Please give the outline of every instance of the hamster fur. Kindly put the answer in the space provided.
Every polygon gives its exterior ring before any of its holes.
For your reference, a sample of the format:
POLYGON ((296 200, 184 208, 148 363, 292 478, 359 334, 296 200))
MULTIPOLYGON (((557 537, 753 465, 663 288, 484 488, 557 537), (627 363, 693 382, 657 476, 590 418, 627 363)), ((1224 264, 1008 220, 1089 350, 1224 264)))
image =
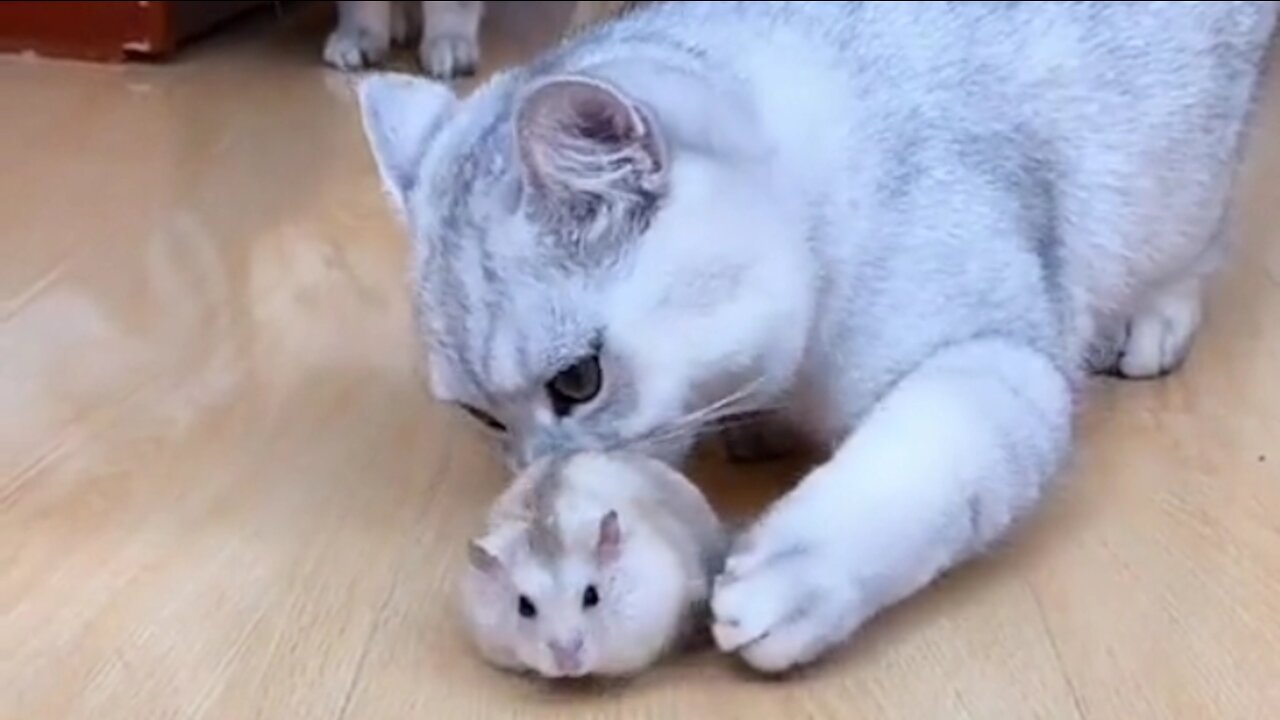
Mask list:
POLYGON ((678 646, 705 607, 714 575, 720 571, 728 546, 728 535, 708 502, 686 477, 660 462, 637 455, 614 453, 584 453, 538 462, 519 475, 491 508, 485 535, 471 541, 461 595, 462 612, 478 651, 493 665, 513 671, 531 671, 548 678, 627 676, 641 671, 678 646))

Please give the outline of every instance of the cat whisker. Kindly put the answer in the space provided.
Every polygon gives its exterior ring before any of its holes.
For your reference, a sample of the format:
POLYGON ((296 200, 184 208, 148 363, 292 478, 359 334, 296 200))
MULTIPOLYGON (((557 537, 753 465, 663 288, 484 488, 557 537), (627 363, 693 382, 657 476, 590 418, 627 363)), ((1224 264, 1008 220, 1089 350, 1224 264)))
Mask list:
MULTIPOLYGON (((753 393, 764 381, 764 377, 757 377, 718 399, 684 414, 667 423, 654 427, 649 431, 629 440, 627 445, 644 444, 657 444, 679 439, 695 438, 724 429, 723 421, 744 413, 753 393)), ((750 410, 754 412, 769 411, 769 407, 753 406, 750 410)))
MULTIPOLYGON (((668 427, 664 432, 652 433, 637 439, 635 442, 658 444, 674 440, 694 438, 699 439, 735 427, 749 424, 754 421, 753 417, 731 413, 726 413, 698 424, 675 427, 668 427)), ((759 412, 767 412, 773 410, 780 410, 783 406, 779 406, 759 408, 759 412)))

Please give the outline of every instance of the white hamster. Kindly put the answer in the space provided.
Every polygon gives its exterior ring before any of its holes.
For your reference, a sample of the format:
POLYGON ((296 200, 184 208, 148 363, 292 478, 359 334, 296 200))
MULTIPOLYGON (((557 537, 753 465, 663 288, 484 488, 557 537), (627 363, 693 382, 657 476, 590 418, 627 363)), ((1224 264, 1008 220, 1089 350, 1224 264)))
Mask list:
POLYGON ((497 667, 554 678, 627 676, 645 669, 685 639, 705 609, 714 577, 721 569, 728 547, 729 537, 707 500, 686 477, 655 459, 620 453, 586 453, 538 462, 519 475, 491 508, 486 534, 471 541, 461 597, 463 614, 480 654, 497 667))

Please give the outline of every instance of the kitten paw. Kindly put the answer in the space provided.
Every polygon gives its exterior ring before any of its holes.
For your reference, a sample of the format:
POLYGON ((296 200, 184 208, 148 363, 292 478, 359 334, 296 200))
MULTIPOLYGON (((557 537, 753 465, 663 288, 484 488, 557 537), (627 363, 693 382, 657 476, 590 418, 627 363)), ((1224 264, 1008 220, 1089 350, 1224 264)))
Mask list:
POLYGON ((1195 289, 1177 293, 1171 293, 1160 298, 1148 309, 1134 316, 1128 324, 1126 337, 1115 367, 1116 373, 1125 378, 1140 379, 1160 377, 1178 368, 1186 360, 1202 318, 1200 294, 1195 289))
POLYGON ((845 640, 861 620, 856 598, 842 568, 819 546, 802 542, 776 542, 765 536, 748 540, 748 545, 734 552, 716 583, 712 600, 713 623, 712 632, 718 647, 724 652, 737 654, 749 665, 762 673, 782 673, 814 661, 833 646, 845 640))
POLYGON ((419 48, 419 57, 423 70, 435 78, 446 79, 472 75, 476 72, 479 62, 479 46, 477 38, 455 34, 425 36, 419 48))
POLYGON ((389 40, 366 31, 341 28, 331 33, 326 42, 323 54, 325 62, 338 69, 346 71, 356 70, 376 65, 384 59, 389 51, 389 40))

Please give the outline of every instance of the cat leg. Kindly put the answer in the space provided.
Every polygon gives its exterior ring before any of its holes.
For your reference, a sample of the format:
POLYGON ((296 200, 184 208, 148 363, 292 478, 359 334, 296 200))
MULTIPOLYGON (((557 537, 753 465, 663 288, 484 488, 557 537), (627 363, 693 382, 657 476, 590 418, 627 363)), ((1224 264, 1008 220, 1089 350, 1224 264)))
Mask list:
POLYGON ((372 1, 338 0, 338 25, 327 39, 323 54, 324 60, 334 67, 344 70, 354 70, 377 64, 385 58, 390 48, 392 3, 388 0, 372 1))
POLYGON ((1203 281, 1199 274, 1163 288, 1152 296, 1128 322, 1126 334, 1115 367, 1116 374, 1126 378, 1141 379, 1158 377, 1168 373, 1180 366, 1189 353, 1202 319, 1203 281))
POLYGON ((444 79, 474 74, 479 62, 479 31, 484 3, 478 0, 461 0, 455 1, 427 0, 422 3, 423 29, 419 49, 419 59, 424 70, 432 76, 444 79))
POLYGON ((872 412, 827 463, 815 469, 739 540, 712 595, 713 633, 721 650, 738 654, 750 665, 763 672, 782 672, 815 659, 846 639, 878 611, 924 588, 946 570, 988 547, 1035 506, 1070 447, 1072 396, 1069 382, 1046 356, 1012 341, 990 339, 961 344, 940 352, 903 380, 872 412))
POLYGON ((391 11, 390 30, 391 39, 394 44, 400 46, 407 46, 420 36, 422 20, 421 15, 421 5, 418 1, 411 2, 404 0, 394 0, 391 11))

